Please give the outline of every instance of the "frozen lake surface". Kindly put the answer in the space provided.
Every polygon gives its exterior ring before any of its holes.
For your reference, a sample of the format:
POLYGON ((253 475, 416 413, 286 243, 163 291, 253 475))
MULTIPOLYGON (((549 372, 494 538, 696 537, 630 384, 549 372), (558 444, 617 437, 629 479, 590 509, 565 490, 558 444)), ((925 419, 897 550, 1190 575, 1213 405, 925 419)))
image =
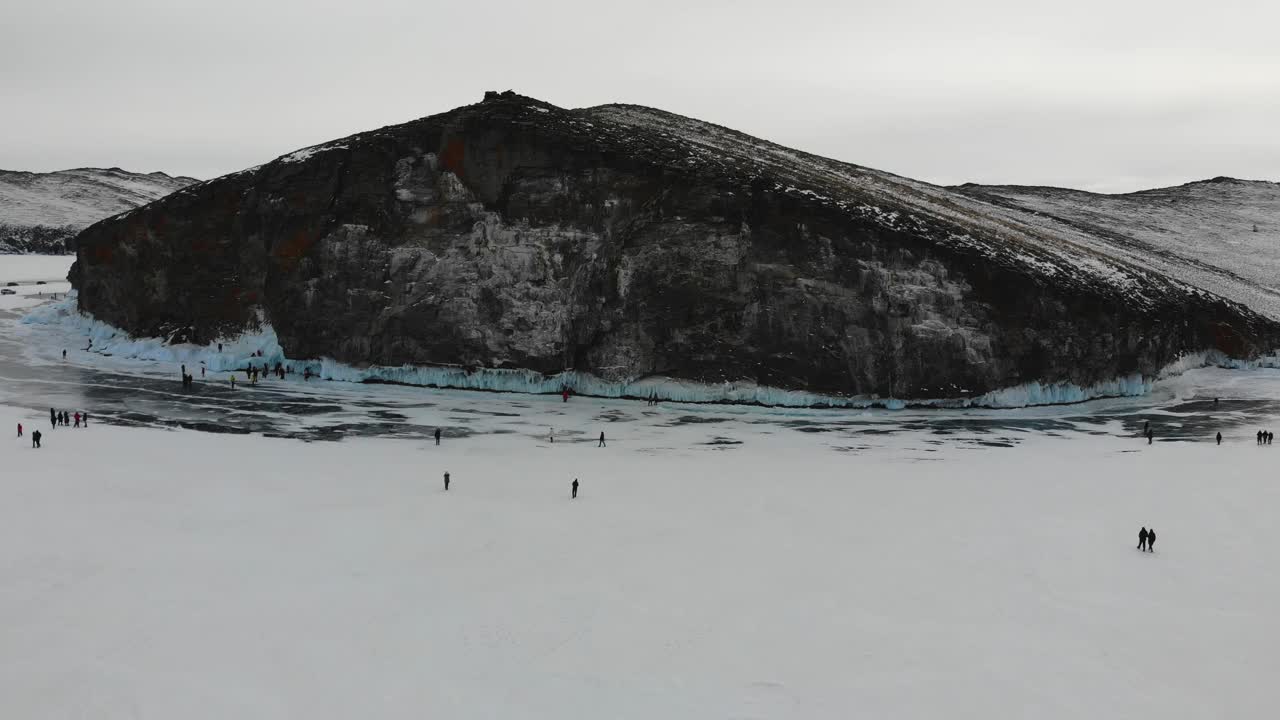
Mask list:
MULTIPOLYGON (((19 325, 18 318, 63 282, 0 298, 0 414, 9 419, 12 439, 0 448, 0 715, 18 718, 572 718, 1144 718, 1267 717, 1280 701, 1274 682, 1280 574, 1266 549, 1280 497, 1280 447, 1258 447, 1253 433, 1276 422, 1279 372, 1198 370, 1158 384, 1152 396, 1021 410, 909 411, 796 410, 604 400, 272 379, 232 390, 223 378, 183 389, 175 366, 101 356, 58 327, 19 325), (89 429, 50 429, 48 407, 93 413, 89 429), (1135 534, 1145 524, 1159 531, 1156 553, 1138 553, 1135 534), (44 432, 42 449, 12 434, 15 422, 44 432), (1137 437, 1145 420, 1158 432, 1153 446, 1137 437)), ((19 272, 40 279, 0 257, 0 280, 19 272)))
POLYGON ((597 424, 625 441, 664 447, 665 429, 687 425, 691 432, 680 435, 698 443, 726 448, 774 433, 819 434, 831 450, 858 451, 878 446, 885 435, 909 434, 924 448, 945 444, 975 447, 1007 447, 1031 436, 1074 432, 1137 435, 1148 420, 1156 425, 1158 441, 1202 440, 1216 432, 1254 433, 1263 421, 1280 413, 1280 371, 1197 370, 1158 385, 1151 396, 1017 410, 821 410, 665 402, 654 407, 635 401, 575 397, 566 405, 558 396, 429 389, 420 387, 264 378, 255 388, 242 372, 233 391, 225 371, 201 377, 198 367, 187 368, 197 377, 194 388, 183 388, 178 364, 111 358, 90 350, 86 339, 58 327, 19 324, 19 319, 37 303, 69 289, 63 278, 70 259, 11 255, 0 262, 30 258, 30 267, 0 273, 0 283, 8 276, 23 278, 22 295, 0 304, 0 402, 36 410, 84 408, 106 423, 183 428, 229 433, 257 433, 311 440, 338 440, 351 437, 424 438, 440 426, 447 437, 462 437, 480 434, 515 434, 535 440, 548 438, 553 427, 561 442, 595 436, 597 424), (53 283, 35 287, 32 281, 46 275, 53 283))

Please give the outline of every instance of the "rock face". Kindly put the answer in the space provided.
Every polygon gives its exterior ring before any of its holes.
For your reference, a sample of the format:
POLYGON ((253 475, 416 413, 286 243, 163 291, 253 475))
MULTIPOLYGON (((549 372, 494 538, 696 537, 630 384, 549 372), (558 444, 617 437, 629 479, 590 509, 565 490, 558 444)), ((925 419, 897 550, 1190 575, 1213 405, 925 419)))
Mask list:
POLYGON ((161 172, 146 174, 133 173, 118 169, 81 168, 48 173, 36 173, 0 170, 0 253, 66 254, 75 251, 70 242, 80 230, 94 222, 152 201, 197 181, 186 177, 173 177, 161 172))
POLYGON ((844 396, 954 399, 1031 381, 1087 384, 1133 373, 1153 374, 1184 352, 1214 350, 1242 359, 1280 346, 1280 327, 1238 304, 1099 249, 1089 231, 1005 203, 791 150, 713 125, 644 107, 613 105, 570 111, 511 93, 490 93, 482 103, 291 153, 266 165, 193 186, 137 210, 99 222, 81 233, 72 277, 83 310, 134 334, 206 342, 270 322, 289 358, 329 357, 353 365, 460 365, 472 368, 526 368, 551 375, 571 368, 613 381, 658 376, 708 383, 737 381, 844 396))

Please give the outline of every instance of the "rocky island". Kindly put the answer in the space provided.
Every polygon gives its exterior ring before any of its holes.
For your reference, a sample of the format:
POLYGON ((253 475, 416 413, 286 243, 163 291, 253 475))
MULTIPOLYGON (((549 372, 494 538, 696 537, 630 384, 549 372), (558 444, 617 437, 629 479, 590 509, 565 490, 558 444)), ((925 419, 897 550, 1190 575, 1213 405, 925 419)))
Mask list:
POLYGON ((201 345, 270 327, 286 359, 320 359, 367 372, 362 377, 481 387, 485 383, 447 378, 515 376, 537 391, 567 386, 589 393, 768 402, 768 393, 715 390, 727 387, 789 391, 809 404, 976 399, 1015 387, 1067 388, 1047 401, 1125 393, 1190 355, 1240 364, 1280 348, 1280 324, 1273 318, 1125 249, 1123 239, 975 188, 946 188, 793 150, 712 124, 645 107, 612 105, 570 110, 506 91, 448 112, 299 150, 264 165, 193 186, 85 229, 77 238, 77 260, 70 274, 81 311, 130 334, 201 345))

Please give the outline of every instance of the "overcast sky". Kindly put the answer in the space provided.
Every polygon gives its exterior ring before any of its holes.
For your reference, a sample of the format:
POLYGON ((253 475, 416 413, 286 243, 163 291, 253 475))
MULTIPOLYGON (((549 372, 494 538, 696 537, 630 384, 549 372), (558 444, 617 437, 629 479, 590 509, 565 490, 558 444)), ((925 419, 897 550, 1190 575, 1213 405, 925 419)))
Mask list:
POLYGON ((1054 0, 839 0, 521 1, 432 0, 0 0, 0 168, 43 171, 82 166, 114 166, 207 178, 251 166, 302 146, 476 102, 488 89, 512 89, 567 108, 622 101, 653 106, 728 126, 803 150, 938 183, 976 182, 1062 185, 1100 191, 1132 190, 1222 175, 1280 181, 1280 3, 1267 0, 1054 0))

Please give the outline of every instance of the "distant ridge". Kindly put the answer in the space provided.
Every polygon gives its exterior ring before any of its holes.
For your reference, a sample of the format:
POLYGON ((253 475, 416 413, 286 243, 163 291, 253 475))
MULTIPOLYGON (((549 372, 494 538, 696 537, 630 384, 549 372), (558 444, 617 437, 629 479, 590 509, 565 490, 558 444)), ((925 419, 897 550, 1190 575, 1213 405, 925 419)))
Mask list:
POLYGON ((163 172, 136 173, 113 167, 109 168, 76 168, 47 173, 0 170, 0 253, 33 253, 56 254, 72 252, 69 242, 80 230, 96 221, 142 205, 198 182, 194 177, 175 177, 163 172))

